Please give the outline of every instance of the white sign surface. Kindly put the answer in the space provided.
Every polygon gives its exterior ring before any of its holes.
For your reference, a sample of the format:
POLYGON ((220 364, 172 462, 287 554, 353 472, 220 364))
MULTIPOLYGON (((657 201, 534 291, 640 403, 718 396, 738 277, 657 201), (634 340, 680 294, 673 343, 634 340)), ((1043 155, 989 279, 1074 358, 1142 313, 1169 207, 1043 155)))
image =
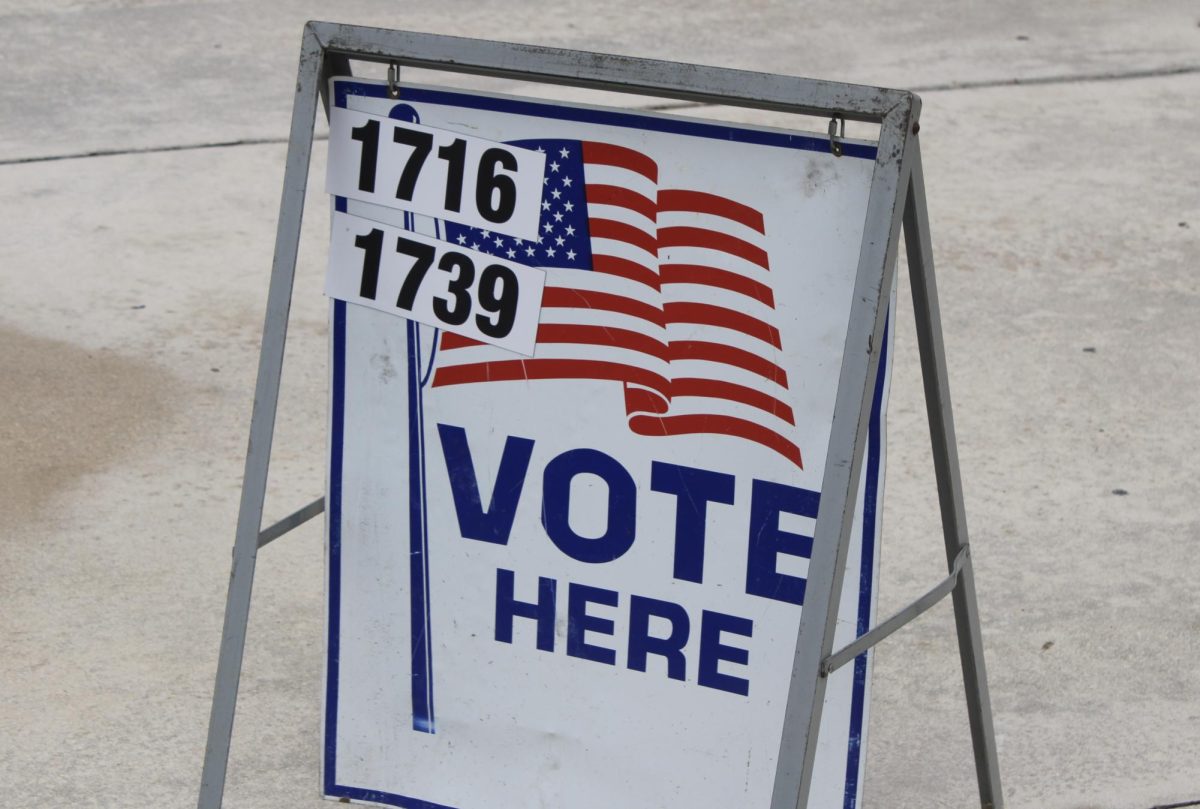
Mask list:
POLYGON ((330 111, 330 136, 327 182, 327 193, 446 219, 523 238, 536 238, 545 156, 534 150, 517 148, 473 136, 333 106, 330 111))
MULTIPOLYGON (((331 97, 336 108, 476 137, 546 155, 535 238, 433 217, 396 214, 390 224, 420 237, 545 273, 532 356, 339 300, 332 303, 332 365, 328 535, 329 644, 322 785, 326 796, 418 809, 729 809, 767 809, 771 797, 874 157, 874 146, 850 143, 837 159, 820 136, 422 87, 404 88, 396 101, 377 83, 337 78, 331 97)), ((810 805, 852 809, 859 801, 867 721, 869 656, 830 675, 810 805)), ((840 646, 865 630, 872 619, 882 489, 883 431, 890 349, 884 346, 835 641, 840 646)), ((371 218, 361 201, 338 199, 338 212, 371 218)))

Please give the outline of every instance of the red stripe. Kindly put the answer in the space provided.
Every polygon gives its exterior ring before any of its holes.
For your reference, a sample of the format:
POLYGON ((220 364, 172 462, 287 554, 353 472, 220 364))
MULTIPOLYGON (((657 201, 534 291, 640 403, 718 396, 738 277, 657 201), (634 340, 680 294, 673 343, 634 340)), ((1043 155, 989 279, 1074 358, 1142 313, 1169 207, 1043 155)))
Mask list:
POLYGON ((671 341, 668 346, 669 360, 702 360, 725 364, 741 368, 770 380, 786 389, 788 385, 786 373, 782 368, 755 354, 730 346, 700 341, 671 341))
POLYGON ((658 247, 658 243, 653 235, 634 226, 621 222, 604 219, 595 218, 588 221, 591 239, 604 238, 616 240, 635 245, 652 255, 656 254, 658 247))
POLYGON ((587 184, 586 189, 586 198, 589 204, 603 204, 626 208, 638 212, 652 221, 656 220, 657 207, 654 201, 643 195, 627 188, 602 184, 587 184))
POLYGON ((592 263, 593 271, 625 278, 648 286, 657 291, 661 291, 659 277, 652 269, 636 262, 620 257, 594 254, 592 263))
POLYGON ((483 345, 481 341, 451 332, 443 331, 440 338, 439 350, 450 350, 468 347, 483 345))
POLYGON ((660 326, 665 327, 665 321, 661 310, 643 302, 610 293, 559 287, 546 287, 543 294, 542 304, 543 308, 586 308, 617 312, 646 320, 660 326))
POLYGON ((780 334, 776 328, 752 316, 723 307, 700 303, 668 303, 664 305, 665 320, 669 323, 688 323, 715 326, 730 329, 756 338, 768 343, 777 349, 781 349, 780 334))
POLYGON ((697 397, 723 399, 751 406, 773 415, 790 424, 795 425, 793 411, 787 404, 761 391, 733 383, 708 379, 688 378, 674 379, 671 384, 671 397, 697 397))
POLYGON ((611 144, 592 142, 583 142, 583 162, 587 163, 609 165, 627 169, 643 175, 652 181, 657 182, 658 176, 658 171, 656 163, 644 154, 628 148, 611 144))
MULTIPOLYGON (((667 345, 646 335, 626 329, 602 326, 563 324, 542 324, 537 328, 536 344, 576 344, 608 346, 638 351, 665 361, 667 356, 667 345)), ((442 332, 440 350, 444 351, 484 345, 482 341, 449 332, 442 332)))
POLYGON ((723 197, 702 192, 679 190, 659 190, 658 195, 659 209, 663 211, 685 211, 711 214, 739 222, 761 233, 765 233, 763 215, 756 209, 723 197))
POLYGON ((662 417, 637 415, 630 418, 629 423, 631 430, 638 435, 651 436, 671 436, 689 434, 715 434, 732 436, 756 442, 777 452, 803 469, 803 465, 800 450, 796 445, 774 431, 751 422, 733 417, 718 415, 687 415, 662 417))
POLYGON ((435 370, 432 387, 485 382, 531 380, 576 379, 609 380, 634 383, 655 390, 667 391, 669 384, 665 378, 643 369, 618 363, 588 360, 535 359, 509 360, 444 367, 435 370))
POLYGON ((571 344, 592 345, 621 348, 643 353, 665 361, 667 356, 667 345, 646 335, 625 329, 592 325, 558 324, 543 324, 537 329, 537 344, 571 344))
POLYGON ((631 387, 627 385, 625 388, 626 414, 641 413, 665 414, 669 408, 670 401, 657 392, 638 387, 631 387))
POLYGON ((664 264, 660 266, 661 284, 674 283, 690 283, 717 287, 745 295, 774 308, 773 292, 767 285, 730 271, 700 265, 682 264, 664 264))
POLYGON ((765 269, 769 269, 768 257, 765 251, 739 238, 703 228, 679 226, 662 228, 658 232, 659 249, 678 246, 685 247, 698 247, 716 250, 743 258, 765 269))

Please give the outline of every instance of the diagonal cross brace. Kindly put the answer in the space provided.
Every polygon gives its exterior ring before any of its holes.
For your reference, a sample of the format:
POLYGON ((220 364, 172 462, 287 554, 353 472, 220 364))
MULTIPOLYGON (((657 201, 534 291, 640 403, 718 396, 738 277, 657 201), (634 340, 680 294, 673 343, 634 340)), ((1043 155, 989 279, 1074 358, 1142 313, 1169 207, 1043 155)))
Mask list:
POLYGON ((886 620, 844 647, 823 660, 820 667, 820 676, 825 677, 852 660, 928 610, 953 591, 964 565, 969 557, 969 546, 963 546, 956 558, 948 576, 924 595, 886 620))

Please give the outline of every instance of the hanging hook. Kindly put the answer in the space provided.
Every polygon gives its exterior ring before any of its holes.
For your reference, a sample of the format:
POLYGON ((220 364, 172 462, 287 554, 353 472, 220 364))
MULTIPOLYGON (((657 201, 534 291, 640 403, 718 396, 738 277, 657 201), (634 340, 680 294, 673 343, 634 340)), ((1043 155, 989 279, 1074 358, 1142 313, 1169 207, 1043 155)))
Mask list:
POLYGON ((399 98, 400 92, 398 83, 399 75, 399 68, 398 64, 393 62, 389 65, 387 74, 388 94, 393 99, 399 98))
POLYGON ((835 157, 841 157, 844 151, 842 142, 845 137, 845 117, 836 116, 830 119, 828 130, 828 134, 830 142, 830 150, 835 157))

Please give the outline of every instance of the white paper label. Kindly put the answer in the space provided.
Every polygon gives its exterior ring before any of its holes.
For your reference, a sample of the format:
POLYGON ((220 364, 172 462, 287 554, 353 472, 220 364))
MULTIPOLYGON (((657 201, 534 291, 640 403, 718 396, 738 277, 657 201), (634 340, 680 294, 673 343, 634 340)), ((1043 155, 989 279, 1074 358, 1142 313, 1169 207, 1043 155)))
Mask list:
POLYGON ((334 214, 326 296, 412 319, 422 323, 529 356, 533 354, 546 272, 481 252, 338 211, 334 214))
POLYGON ((327 193, 435 217, 526 239, 537 237, 546 155, 540 152, 400 120, 335 107, 331 109, 327 193))

